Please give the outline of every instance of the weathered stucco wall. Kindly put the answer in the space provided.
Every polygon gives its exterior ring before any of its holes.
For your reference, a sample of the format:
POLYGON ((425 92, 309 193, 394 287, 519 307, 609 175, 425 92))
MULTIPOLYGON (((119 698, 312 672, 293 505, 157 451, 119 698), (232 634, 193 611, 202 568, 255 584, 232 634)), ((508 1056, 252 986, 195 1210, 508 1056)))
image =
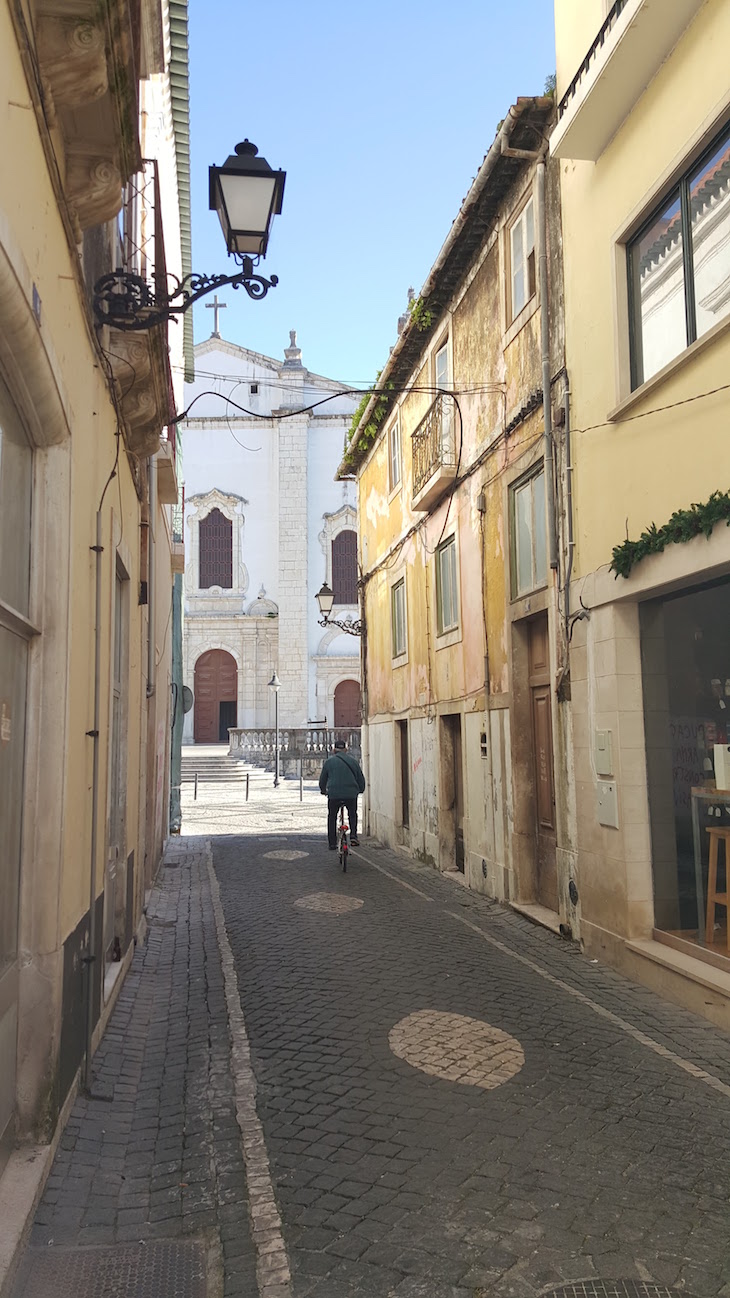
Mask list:
MULTIPOLYGON (((506 254, 511 223, 531 196, 536 200, 535 169, 528 166, 505 196, 499 219, 466 272, 461 287, 433 329, 409 381, 420 389, 433 389, 435 352, 447 341, 450 351, 452 379, 463 421, 459 450, 459 480, 426 515, 413 509, 412 437, 433 399, 434 390, 409 393, 397 399, 359 473, 365 611, 368 631, 369 815, 372 832, 445 870, 454 867, 450 732, 455 728, 461 737, 463 796, 464 873, 469 886, 504 900, 525 896, 527 875, 512 851, 517 803, 524 837, 534 847, 533 769, 516 765, 513 749, 513 620, 533 615, 529 599, 513 607, 510 571, 510 485, 543 456, 542 384, 539 291, 514 323, 508 320, 506 254), (436 622, 435 552, 440 541, 453 533, 457 539, 460 607, 459 630, 439 637, 436 622), (393 585, 405 579, 408 653, 392 658, 391 602, 393 585), (397 411, 401 429, 402 481, 390 490, 388 437, 397 411), (410 795, 406 825, 402 808, 401 739, 396 722, 408 722, 408 776, 410 795)), ((563 364, 562 289, 560 261, 559 185, 556 168, 550 166, 547 189, 551 242, 551 367, 557 380, 563 364)), ((554 619, 552 581, 535 606, 554 619)), ((566 816, 560 818, 561 845, 567 846, 566 816)))

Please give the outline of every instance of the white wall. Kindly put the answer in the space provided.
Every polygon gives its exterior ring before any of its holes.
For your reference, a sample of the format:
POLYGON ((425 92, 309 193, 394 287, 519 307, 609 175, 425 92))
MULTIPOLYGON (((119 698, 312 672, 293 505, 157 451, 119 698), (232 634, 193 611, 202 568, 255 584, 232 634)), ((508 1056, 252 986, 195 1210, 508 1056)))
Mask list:
MULTIPOLYGON (((282 362, 212 337, 196 348, 196 380, 185 389, 185 408, 191 412, 183 427, 186 508, 185 641, 185 681, 193 688, 194 661, 207 637, 211 647, 227 648, 246 667, 254 642, 235 621, 262 612, 251 607, 263 586, 267 602, 280 614, 266 625, 268 640, 282 623, 275 654, 279 675, 290 673, 280 693, 280 717, 282 725, 300 725, 312 720, 333 721, 333 692, 339 680, 360 678, 360 639, 320 628, 315 595, 329 573, 327 557, 332 535, 344 527, 356 527, 356 493, 354 485, 334 482, 356 398, 339 396, 306 416, 304 423, 306 442, 306 503, 299 523, 306 564, 296 566, 296 589, 292 589, 291 527, 287 501, 296 494, 286 482, 286 466, 280 459, 297 428, 302 428, 302 415, 289 420, 266 417, 289 406, 301 409, 342 386, 308 372, 301 362, 301 353, 292 340, 282 362), (197 499, 214 490, 229 498, 240 497, 234 514, 243 518, 241 554, 245 575, 231 593, 198 591, 196 523, 192 510, 206 513, 210 503, 197 499), (213 392, 227 396, 252 414, 234 409, 213 392), (280 531, 286 523, 287 547, 280 546, 280 531), (302 570, 305 574, 306 599, 301 599, 302 570)), ((267 709, 267 698, 252 704, 249 690, 246 716, 239 715, 239 725, 259 725, 267 709)), ((187 719, 185 740, 192 740, 193 713, 187 719)), ((357 606, 336 613, 358 615, 357 606)), ((239 680, 239 714, 242 707, 242 686, 239 680)))

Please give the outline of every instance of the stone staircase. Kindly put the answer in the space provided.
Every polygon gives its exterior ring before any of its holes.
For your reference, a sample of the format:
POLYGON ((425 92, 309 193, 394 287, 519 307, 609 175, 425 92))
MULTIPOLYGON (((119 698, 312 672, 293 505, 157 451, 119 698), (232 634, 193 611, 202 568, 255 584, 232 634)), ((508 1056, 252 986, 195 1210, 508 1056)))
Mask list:
POLYGON ((239 782, 245 780, 246 770, 246 763, 230 757, 227 746, 198 745, 182 748, 181 781, 183 785, 193 783, 197 772, 199 784, 239 782))

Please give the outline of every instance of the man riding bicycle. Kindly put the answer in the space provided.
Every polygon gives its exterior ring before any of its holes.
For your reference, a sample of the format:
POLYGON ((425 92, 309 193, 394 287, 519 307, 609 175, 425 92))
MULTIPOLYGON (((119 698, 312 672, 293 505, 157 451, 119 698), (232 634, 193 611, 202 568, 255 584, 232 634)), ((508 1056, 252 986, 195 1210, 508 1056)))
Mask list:
POLYGON ((352 754, 346 752, 345 741, 337 740, 334 746, 334 752, 325 760, 319 780, 320 792, 328 797, 328 813, 327 826, 329 850, 333 851, 337 849, 337 838, 336 823, 340 806, 344 805, 347 810, 351 834, 351 845, 359 846, 357 835, 358 820, 357 801, 359 793, 365 792, 365 780, 360 764, 352 754))

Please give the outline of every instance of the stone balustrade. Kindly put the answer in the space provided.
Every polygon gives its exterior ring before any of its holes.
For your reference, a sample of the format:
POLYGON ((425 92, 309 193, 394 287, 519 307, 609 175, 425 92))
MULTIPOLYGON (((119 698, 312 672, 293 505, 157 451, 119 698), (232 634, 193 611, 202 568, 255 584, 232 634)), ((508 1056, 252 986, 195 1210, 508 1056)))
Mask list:
MULTIPOLYGON (((301 758, 321 762, 334 747, 335 741, 344 740, 349 750, 359 757, 361 750, 361 731, 359 727, 349 728, 322 727, 279 727, 279 744, 280 760, 301 758)), ((229 753, 231 757, 260 763, 261 759, 274 758, 276 743, 276 732, 274 728, 229 729, 229 753)))

